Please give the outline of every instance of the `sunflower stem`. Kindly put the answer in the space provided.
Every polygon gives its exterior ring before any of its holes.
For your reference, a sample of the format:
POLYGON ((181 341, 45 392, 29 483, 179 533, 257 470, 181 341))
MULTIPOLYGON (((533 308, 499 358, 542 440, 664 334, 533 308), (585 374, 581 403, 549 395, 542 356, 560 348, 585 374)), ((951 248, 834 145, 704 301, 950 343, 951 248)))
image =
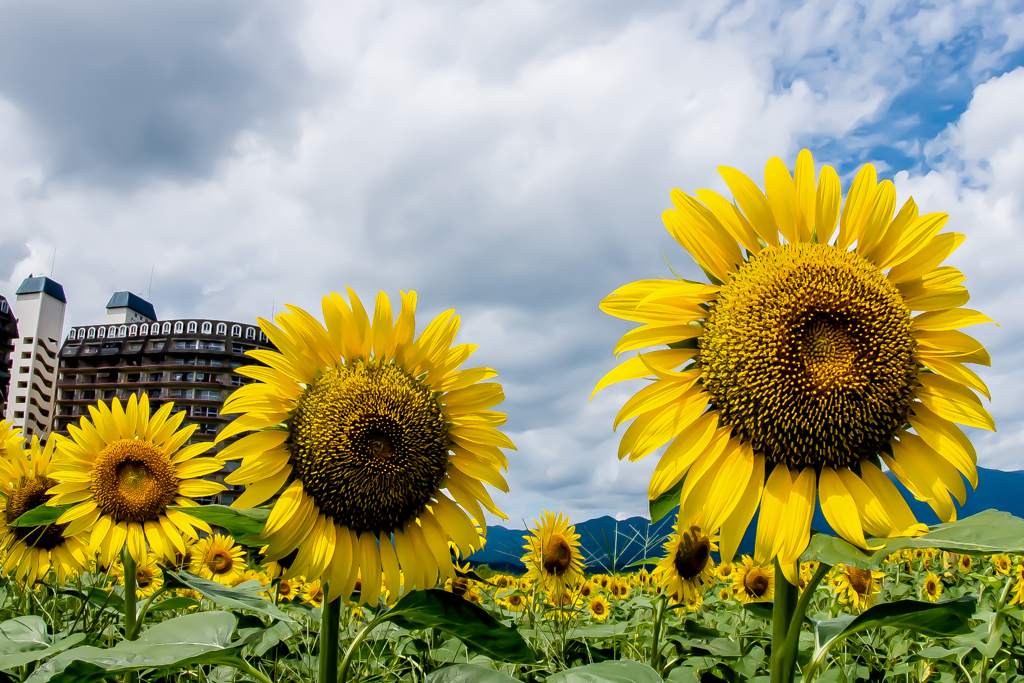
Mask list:
POLYGON ((122 551, 122 556, 124 587, 125 620, 124 631, 126 640, 134 640, 136 636, 137 624, 137 569, 135 560, 131 555, 126 544, 122 551))
MULTIPOLYGON (((342 601, 337 598, 331 601, 323 603, 321 622, 319 664, 319 683, 335 683, 338 678, 338 660, 340 620, 342 601)), ((325 594, 328 588, 325 584, 324 588, 325 594)))
POLYGON ((794 618, 797 604, 798 587, 790 583, 783 573, 780 563, 776 557, 775 562, 776 588, 773 609, 771 666, 771 683, 793 683, 795 671, 795 653, 790 653, 786 647, 790 624, 794 618))
POLYGON ((657 603, 657 607, 653 629, 653 638, 651 658, 651 668, 660 672, 660 641, 662 625, 664 618, 666 600, 666 596, 661 595, 656 597, 657 603))
POLYGON ((808 607, 818 585, 832 567, 824 563, 819 563, 817 570, 805 586, 804 590, 800 594, 799 598, 792 616, 784 646, 785 654, 790 661, 795 662, 799 653, 799 642, 800 634, 808 607))
MULTIPOLYGON (((342 660, 338 674, 337 683, 347 683, 348 673, 352 658, 367 635, 378 625, 395 617, 395 613, 389 611, 381 614, 369 622, 357 635, 349 645, 342 660)), ((320 683, 326 683, 324 680, 320 683)))

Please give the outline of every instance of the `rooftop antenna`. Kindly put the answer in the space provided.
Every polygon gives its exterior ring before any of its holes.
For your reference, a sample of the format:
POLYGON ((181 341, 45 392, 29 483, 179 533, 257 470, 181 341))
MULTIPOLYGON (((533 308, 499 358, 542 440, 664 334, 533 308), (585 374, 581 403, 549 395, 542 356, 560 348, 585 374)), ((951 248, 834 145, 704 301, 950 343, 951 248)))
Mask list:
POLYGON ((155 264, 151 269, 151 277, 147 297, 147 301, 151 301, 152 286, 153 282, 153 278, 155 270, 155 264))
POLYGON ((52 278, 54 267, 57 248, 55 245, 53 255, 51 263, 50 277, 52 278))

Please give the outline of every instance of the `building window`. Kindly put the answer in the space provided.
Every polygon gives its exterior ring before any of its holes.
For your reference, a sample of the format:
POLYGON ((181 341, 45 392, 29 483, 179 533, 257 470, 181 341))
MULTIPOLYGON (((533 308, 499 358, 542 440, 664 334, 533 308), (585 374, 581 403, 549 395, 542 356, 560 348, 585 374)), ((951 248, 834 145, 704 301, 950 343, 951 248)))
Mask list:
POLYGON ((227 327, 225 323, 219 323, 217 326, 217 334, 220 335, 225 335, 227 331, 227 327))
POLYGON ((171 324, 168 322, 164 322, 162 328, 162 333, 165 334, 170 334, 171 330, 171 324))
POLYGON ((106 328, 102 327, 101 327, 97 329, 97 337, 101 339, 105 338, 106 336, 106 328))
POLYGON ((112 337, 116 336, 117 332, 117 331, 116 327, 112 326, 110 326, 108 330, 108 337, 112 337))
POLYGON ((118 336, 121 337, 126 337, 127 335, 128 330, 127 326, 123 325, 119 327, 118 332, 118 336))
POLYGON ((187 330, 189 334, 195 333, 197 329, 197 325, 195 321, 189 321, 187 330))
POLYGON ((95 328, 90 327, 87 332, 87 336, 90 340, 91 339, 95 338, 95 328))
POLYGON ((203 349, 217 351, 224 351, 224 342, 205 341, 201 341, 198 348, 203 349))
POLYGON ((202 334, 211 334, 212 332, 212 324, 209 322, 204 322, 202 326, 202 334))
POLYGON ((236 337, 241 335, 241 326, 239 325, 233 325, 232 328, 231 334, 236 337))
POLYGON ((20 388, 27 388, 27 381, 21 381, 17 382, 17 387, 20 388))
POLYGON ((138 342, 136 343, 130 343, 127 347, 127 351, 132 352, 136 352, 141 351, 144 343, 138 342))
POLYGON ((175 334, 179 334, 183 332, 184 330, 184 325, 181 321, 177 321, 174 325, 174 332, 175 334))
POLYGON ((211 390, 196 390, 195 395, 195 399, 208 400, 220 400, 220 392, 211 390))
POLYGON ((197 349, 197 341, 193 340, 187 341, 177 341, 175 344, 175 349, 197 349))
POLYGON ((140 335, 145 336, 148 334, 149 329, 148 324, 144 323, 140 326, 140 327, 139 331, 140 335))
POLYGON ((255 332, 254 328, 250 327, 249 326, 246 330, 246 338, 249 339, 255 339, 255 332))
POLYGON ((128 332, 129 336, 138 336, 138 326, 134 324, 129 327, 129 331, 128 332))
POLYGON ((24 411, 15 411, 14 415, 16 419, 17 418, 24 418, 24 411))
POLYGON ((0 312, 4 313, 8 313, 9 309, 8 304, 6 300, 0 300, 0 312))
POLYGON ((23 344, 28 345, 29 345, 33 344, 34 340, 32 337, 25 337, 23 340, 23 344))

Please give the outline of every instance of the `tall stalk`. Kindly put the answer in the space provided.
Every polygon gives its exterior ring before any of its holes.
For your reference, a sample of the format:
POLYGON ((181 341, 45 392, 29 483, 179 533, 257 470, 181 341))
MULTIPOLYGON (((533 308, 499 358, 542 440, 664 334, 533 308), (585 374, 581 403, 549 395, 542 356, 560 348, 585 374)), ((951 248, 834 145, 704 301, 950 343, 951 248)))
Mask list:
POLYGON ((771 647, 771 683, 792 683, 795 675, 795 653, 790 653, 786 646, 791 622, 796 618, 803 619, 803 615, 795 615, 799 589, 788 581, 783 573, 778 559, 775 559, 775 596, 774 600, 771 647))
POLYGON ((125 639, 134 640, 137 636, 137 566, 126 545, 122 550, 122 562, 123 566, 125 617, 124 629, 125 639))
MULTIPOLYGON (((319 661, 319 683, 335 683, 338 678, 338 663, 340 624, 342 601, 339 597, 331 601, 323 603, 321 622, 319 661)), ((328 586, 324 585, 323 590, 326 595, 328 586)))

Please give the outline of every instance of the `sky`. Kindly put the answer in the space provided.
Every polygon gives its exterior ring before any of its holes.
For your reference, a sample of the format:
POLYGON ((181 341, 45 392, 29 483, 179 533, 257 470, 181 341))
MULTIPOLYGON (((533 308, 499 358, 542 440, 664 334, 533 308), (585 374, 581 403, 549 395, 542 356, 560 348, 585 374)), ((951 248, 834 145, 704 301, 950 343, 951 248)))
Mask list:
POLYGON ((983 467, 1024 470, 1024 137, 1024 2, 960 2, 704 0, 697 2, 561 0, 278 2, 177 0, 70 2, 12 0, 0 4, 0 294, 9 298, 28 274, 51 273, 68 295, 65 327, 100 322, 111 293, 127 289, 150 298, 160 319, 199 317, 253 322, 290 302, 318 314, 321 295, 350 286, 364 299, 416 289, 420 323, 451 307, 463 318, 458 341, 479 344, 473 363, 496 368, 505 389, 508 433, 519 449, 509 457, 509 494, 494 494, 515 527, 552 508, 577 519, 645 514, 647 483, 658 457, 619 463, 612 417, 638 386, 624 382, 589 398, 596 381, 615 365, 613 345, 631 325, 599 312, 598 302, 619 285, 648 277, 702 277, 691 258, 667 233, 660 218, 673 188, 726 190, 715 168, 732 165, 762 184, 764 164, 777 155, 791 167, 802 147, 840 171, 844 193, 859 165, 869 162, 925 211, 949 212, 948 228, 968 237, 948 262, 963 270, 975 307, 999 322, 970 329, 990 350, 994 363, 978 372, 991 389, 997 433, 970 431, 983 467))

